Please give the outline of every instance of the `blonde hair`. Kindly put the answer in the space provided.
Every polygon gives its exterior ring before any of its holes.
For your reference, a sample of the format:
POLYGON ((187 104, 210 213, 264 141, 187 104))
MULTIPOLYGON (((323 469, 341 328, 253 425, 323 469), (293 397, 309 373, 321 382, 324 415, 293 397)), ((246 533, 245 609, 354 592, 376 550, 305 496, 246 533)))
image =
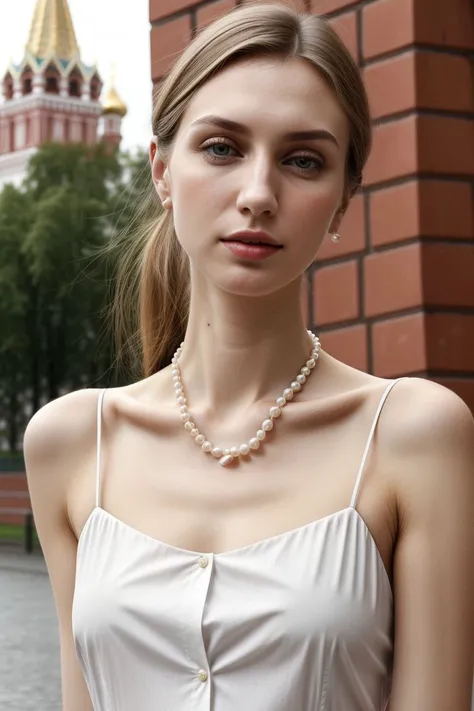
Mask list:
MULTIPOLYGON (((153 114, 153 132, 157 139, 160 155, 166 163, 169 159, 183 114, 198 89, 218 71, 243 57, 275 56, 288 59, 301 57, 312 63, 326 78, 332 87, 349 121, 350 141, 347 159, 346 193, 343 210, 360 185, 364 166, 369 155, 371 143, 371 124, 367 97, 358 68, 347 49, 324 17, 299 13, 282 4, 260 2, 256 4, 239 6, 214 22, 195 37, 176 62, 157 92, 153 114)), ((163 211, 150 178, 150 190, 138 207, 135 229, 129 233, 130 239, 118 273, 114 310, 119 350, 128 345, 133 350, 139 341, 142 376, 149 376, 168 364, 185 333, 189 311, 190 285, 189 261, 175 234, 172 213, 163 211), (129 337, 131 325, 136 337, 135 341, 129 337)))

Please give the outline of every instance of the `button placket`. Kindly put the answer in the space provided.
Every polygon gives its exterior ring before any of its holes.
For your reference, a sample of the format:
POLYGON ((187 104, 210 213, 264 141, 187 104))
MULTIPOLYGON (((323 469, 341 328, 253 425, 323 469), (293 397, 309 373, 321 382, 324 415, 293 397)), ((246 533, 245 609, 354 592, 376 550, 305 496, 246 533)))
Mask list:
MULTIPOLYGON (((210 689, 211 675, 202 633, 202 623, 205 606, 209 590, 213 568, 214 560, 212 553, 210 554, 202 554, 195 557, 192 564, 195 569, 193 586, 195 591, 194 604, 196 605, 195 618, 196 625, 193 631, 194 645, 194 660, 196 665, 194 675, 203 695, 202 702, 205 703, 210 702, 210 689)), ((207 709, 207 705, 203 707, 207 709)))

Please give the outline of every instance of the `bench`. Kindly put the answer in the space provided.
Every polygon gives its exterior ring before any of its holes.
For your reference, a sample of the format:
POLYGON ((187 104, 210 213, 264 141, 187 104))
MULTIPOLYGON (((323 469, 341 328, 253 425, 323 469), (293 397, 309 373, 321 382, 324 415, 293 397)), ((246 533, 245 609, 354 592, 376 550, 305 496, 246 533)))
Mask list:
POLYGON ((34 521, 26 479, 26 475, 17 473, 7 474, 0 474, 0 524, 21 526, 24 530, 24 548, 27 553, 32 553, 34 546, 34 521))

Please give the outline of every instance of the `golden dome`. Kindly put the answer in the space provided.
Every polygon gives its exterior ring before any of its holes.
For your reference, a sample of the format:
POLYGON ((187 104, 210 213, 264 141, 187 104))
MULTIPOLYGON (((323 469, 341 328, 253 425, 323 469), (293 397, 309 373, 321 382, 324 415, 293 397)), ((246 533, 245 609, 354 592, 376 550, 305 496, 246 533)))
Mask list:
POLYGON ((123 118, 127 114, 128 110, 126 105, 121 99, 113 85, 111 85, 104 99, 103 104, 103 114, 118 114, 123 118))
POLYGON ((79 50, 70 11, 67 0, 37 0, 28 42, 26 48, 35 57, 44 58, 54 55, 57 59, 70 61, 79 57, 79 50))

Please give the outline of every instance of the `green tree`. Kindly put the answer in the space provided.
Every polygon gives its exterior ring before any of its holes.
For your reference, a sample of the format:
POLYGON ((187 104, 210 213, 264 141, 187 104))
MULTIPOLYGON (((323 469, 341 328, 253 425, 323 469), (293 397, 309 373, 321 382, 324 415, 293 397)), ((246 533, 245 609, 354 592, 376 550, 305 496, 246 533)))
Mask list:
POLYGON ((19 430, 24 419, 22 415, 25 409, 26 389, 29 388, 34 400, 38 401, 39 395, 36 325, 35 291, 22 250, 24 236, 28 231, 31 219, 31 205, 24 193, 11 186, 6 186, 0 194, 0 388, 1 435, 6 439, 10 450, 15 450, 19 430))
POLYGON ((123 229, 131 214, 131 205, 137 196, 137 174, 142 172, 144 156, 123 156, 110 152, 102 145, 93 146, 49 144, 40 149, 31 161, 22 189, 6 186, 0 196, 0 370, 0 422, 5 422, 3 434, 11 451, 15 449, 26 420, 45 402, 78 387, 107 385, 117 381, 111 335, 107 330, 104 311, 113 281, 113 264, 108 266, 106 246, 117 231, 123 229))

